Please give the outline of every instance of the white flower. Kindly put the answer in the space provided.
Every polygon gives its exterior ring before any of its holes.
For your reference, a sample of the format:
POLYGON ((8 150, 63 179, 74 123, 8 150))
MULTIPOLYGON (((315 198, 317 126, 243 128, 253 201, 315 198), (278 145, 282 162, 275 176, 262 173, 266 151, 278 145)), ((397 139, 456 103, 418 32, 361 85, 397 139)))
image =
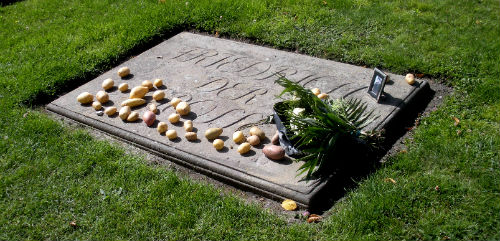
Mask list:
POLYGON ((305 110, 305 108, 294 108, 292 112, 293 112, 293 114, 298 116, 298 115, 302 114, 305 110))

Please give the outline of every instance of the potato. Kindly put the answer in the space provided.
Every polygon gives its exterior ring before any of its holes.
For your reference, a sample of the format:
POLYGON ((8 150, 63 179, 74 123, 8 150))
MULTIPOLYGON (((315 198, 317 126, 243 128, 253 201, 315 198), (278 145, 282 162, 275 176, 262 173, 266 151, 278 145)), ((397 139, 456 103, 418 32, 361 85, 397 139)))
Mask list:
POLYGON ((93 95, 88 92, 85 92, 81 93, 81 94, 77 96, 77 101, 81 103, 82 104, 87 104, 92 102, 93 100, 93 95))
MULTIPOLYGON (((287 199, 283 201, 281 205, 285 210, 292 211, 296 209, 297 209, 297 205, 296 202, 290 199, 287 199)), ((308 221, 309 223, 309 218, 308 221)), ((312 216, 311 214, 310 216, 312 216)))
POLYGON ((158 88, 159 86, 160 88, 163 84, 163 83, 162 79, 155 79, 153 85, 158 88))
POLYGON ((224 147, 224 141, 223 141, 220 139, 215 139, 212 144, 213 144, 214 148, 217 150, 222 150, 224 147))
POLYGON ((181 102, 179 103, 178 103, 176 107, 175 106, 177 112, 181 115, 188 115, 190 111, 190 107, 188 103, 186 102, 181 102))
POLYGON ((157 114, 158 110, 156 104, 152 103, 148 105, 148 109, 154 113, 157 114))
POLYGON ((185 134, 185 138, 189 141, 193 141, 197 140, 197 134, 194 132, 188 132, 185 134))
POLYGON ((180 115, 175 113, 171 113, 173 114, 169 115, 168 119, 170 123, 173 123, 171 124, 179 122, 180 119, 180 115))
POLYGON ((102 82, 102 87, 104 90, 108 90, 112 88, 114 85, 114 81, 110 78, 106 79, 102 82))
POLYGON ((244 142, 246 141, 245 137, 242 131, 238 131, 233 134, 233 140, 235 143, 239 143, 244 142))
POLYGON ((415 82, 415 78, 413 74, 410 73, 405 76, 405 80, 409 85, 413 85, 415 82))
POLYGON ((243 142, 245 143, 240 144, 237 149, 237 150, 240 154, 244 154, 250 151, 251 147, 251 145, 247 142, 243 142))
POLYGON ((158 126, 157 127, 157 131, 160 133, 166 132, 168 129, 168 125, 164 122, 159 122, 158 126))
POLYGON ((141 86, 148 88, 148 90, 151 90, 153 87, 153 83, 149 80, 144 80, 141 84, 141 86))
POLYGON ((159 101, 163 99, 164 99, 165 95, 165 92, 162 90, 158 90, 154 92, 153 95, 153 99, 157 101, 159 101))
POLYGON ((121 105, 122 106, 127 106, 134 107, 145 104, 147 102, 143 99, 138 98, 134 98, 132 99, 128 99, 122 102, 121 105))
POLYGON ((312 91, 312 93, 317 96, 321 93, 320 89, 318 88, 314 88, 310 90, 312 91))
POLYGON ((168 139, 172 140, 177 138, 177 134, 176 130, 168 130, 165 135, 166 135, 168 139))
POLYGON ((124 92, 128 90, 129 88, 129 87, 127 83, 123 83, 119 85, 118 88, 121 92, 124 92))
POLYGON ((103 104, 109 101, 109 95, 104 91, 98 91, 96 95, 96 98, 99 102, 103 104))
POLYGON ((129 96, 130 99, 137 98, 143 98, 146 94, 148 92, 148 88, 143 86, 139 86, 132 88, 132 89, 129 96))
POLYGON ((261 141, 265 139, 265 134, 261 129, 256 126, 253 126, 250 130, 250 135, 255 135, 259 137, 261 141))
POLYGON ((109 116, 111 116, 115 114, 117 112, 117 108, 113 106, 111 107, 107 107, 104 111, 105 114, 109 116))
POLYGON ((253 146, 256 146, 260 144, 260 138, 258 136, 254 135, 253 135, 249 137, 248 136, 247 141, 248 143, 253 146))
POLYGON ((275 145, 279 145, 279 133, 280 132, 276 131, 275 136, 274 134, 271 140, 271 143, 275 145))
POLYGON ((173 98, 170 102, 171 106, 172 105, 175 109, 177 105, 181 102, 182 102, 182 100, 178 98, 174 97, 176 98, 173 98))
POLYGON ((208 140, 212 140, 216 138, 222 134, 223 130, 222 128, 210 128, 205 132, 205 136, 208 140))
POLYGON ((119 116, 122 120, 126 120, 131 113, 131 107, 129 106, 123 106, 120 110, 119 112, 119 116))
POLYGON ((275 145, 267 145, 263 148, 263 152, 267 158, 274 160, 278 160, 282 159, 285 155, 285 151, 284 150, 281 146, 275 145))
POLYGON ((193 124, 191 120, 186 120, 188 121, 185 121, 183 125, 184 129, 188 132, 191 132, 193 129, 193 124))
POLYGON ((156 120, 156 116, 153 112, 149 111, 146 111, 143 115, 142 120, 143 118, 144 123, 148 126, 151 126, 154 122, 156 120))
POLYGON ((120 77, 123 78, 129 75, 130 73, 130 69, 127 67, 122 67, 117 71, 119 72, 117 72, 120 77))
POLYGON ((127 119, 128 120, 126 121, 133 122, 139 119, 139 113, 135 111, 133 111, 128 115, 127 119))
POLYGON ((102 104, 99 102, 98 101, 94 101, 92 104, 92 106, 95 110, 99 110, 102 109, 102 104))
POLYGON ((325 93, 322 93, 316 96, 320 99, 326 99, 330 96, 329 95, 325 93))

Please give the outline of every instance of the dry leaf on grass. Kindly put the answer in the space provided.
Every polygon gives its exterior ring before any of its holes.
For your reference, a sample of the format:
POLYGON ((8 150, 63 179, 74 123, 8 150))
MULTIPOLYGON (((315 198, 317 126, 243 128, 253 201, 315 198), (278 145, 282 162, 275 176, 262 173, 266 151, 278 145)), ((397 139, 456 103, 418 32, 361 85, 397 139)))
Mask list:
POLYGON ((322 217, 316 214, 312 214, 308 217, 307 221, 308 223, 317 222, 321 220, 322 218, 322 217))
POLYGON ((396 181, 394 179, 390 178, 385 178, 384 181, 386 182, 390 182, 394 184, 396 184, 396 181))
POLYGON ((292 211, 296 209, 297 207, 297 205, 295 201, 288 199, 287 199, 283 201, 281 205, 285 210, 292 211))

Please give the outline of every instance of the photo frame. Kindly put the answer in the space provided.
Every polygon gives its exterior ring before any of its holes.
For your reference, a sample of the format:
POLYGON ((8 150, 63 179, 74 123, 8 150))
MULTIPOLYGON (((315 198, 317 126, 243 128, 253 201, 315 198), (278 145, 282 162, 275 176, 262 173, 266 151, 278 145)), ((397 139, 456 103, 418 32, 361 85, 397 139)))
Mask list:
POLYGON ((379 102, 383 93, 383 89, 384 89, 388 76, 380 70, 376 68, 375 67, 373 76, 369 87, 368 92, 371 96, 375 98, 377 102, 379 102))

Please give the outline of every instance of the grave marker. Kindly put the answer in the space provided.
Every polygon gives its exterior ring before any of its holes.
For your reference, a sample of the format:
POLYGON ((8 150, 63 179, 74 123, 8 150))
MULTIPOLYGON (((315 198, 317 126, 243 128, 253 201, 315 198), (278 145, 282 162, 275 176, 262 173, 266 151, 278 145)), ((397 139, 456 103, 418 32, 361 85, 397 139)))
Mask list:
MULTIPOLYGON (((236 150, 238 146, 232 142, 232 135, 238 127, 264 119, 273 113, 273 104, 279 101, 276 97, 283 89, 274 82, 278 75, 284 75, 289 79, 297 82, 308 88, 319 88, 333 98, 345 98, 354 97, 364 100, 370 109, 377 108, 376 113, 381 116, 365 129, 381 129, 428 83, 420 80, 417 85, 411 86, 404 81, 404 76, 388 74, 392 82, 386 85, 384 91, 389 95, 378 103, 367 92, 374 71, 369 69, 258 46, 227 40, 188 33, 180 33, 52 102, 47 108, 51 111, 89 125, 164 156, 174 161, 219 178, 274 197, 286 197, 306 205, 324 188, 325 182, 315 181, 305 182, 295 175, 300 164, 288 159, 281 161, 271 161, 262 154, 262 145, 241 156, 236 150), (146 95, 146 102, 156 102, 159 112, 156 119, 167 123, 168 116, 176 111, 169 105, 169 100, 176 96, 191 105, 191 114, 183 116, 179 124, 169 124, 169 129, 175 129, 181 138, 173 141, 158 133, 155 124, 150 128, 140 121, 126 123, 116 116, 98 115, 92 107, 78 103, 76 99, 78 94, 87 91, 93 94, 102 89, 101 82, 110 77, 115 81, 115 87, 122 83, 127 83, 130 87, 139 86, 143 80, 163 79, 166 98, 161 101, 155 101, 151 98, 153 90, 146 95), (222 127, 224 131, 221 137, 225 142, 225 148, 220 151, 215 150, 210 142, 203 137, 203 133, 210 127, 222 127), (185 139, 182 121, 192 120, 198 134, 199 142, 190 142, 185 139), (132 77, 123 79, 117 76, 117 69, 127 65, 131 70, 132 77)), ((123 93, 115 88, 108 92, 111 101, 103 105, 119 107, 120 103, 128 98, 129 92, 123 93)), ((273 124, 260 125, 269 138, 273 135, 276 129, 273 124)), ((142 114, 147 109, 146 104, 132 109, 142 114)), ((249 127, 245 132, 247 136, 249 127)))

